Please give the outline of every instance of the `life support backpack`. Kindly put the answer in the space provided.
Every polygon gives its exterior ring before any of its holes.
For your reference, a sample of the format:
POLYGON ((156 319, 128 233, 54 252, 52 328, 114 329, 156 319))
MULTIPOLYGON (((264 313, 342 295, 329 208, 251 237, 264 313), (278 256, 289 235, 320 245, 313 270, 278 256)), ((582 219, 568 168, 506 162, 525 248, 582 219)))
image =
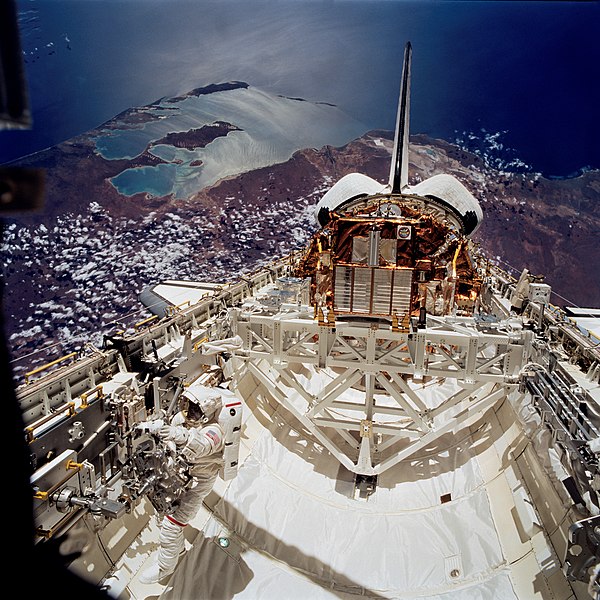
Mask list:
POLYGON ((241 400, 231 391, 223 390, 222 399, 222 407, 217 420, 224 434, 223 466, 220 472, 221 478, 226 481, 233 479, 237 475, 238 468, 240 444, 242 420, 243 404, 241 400))

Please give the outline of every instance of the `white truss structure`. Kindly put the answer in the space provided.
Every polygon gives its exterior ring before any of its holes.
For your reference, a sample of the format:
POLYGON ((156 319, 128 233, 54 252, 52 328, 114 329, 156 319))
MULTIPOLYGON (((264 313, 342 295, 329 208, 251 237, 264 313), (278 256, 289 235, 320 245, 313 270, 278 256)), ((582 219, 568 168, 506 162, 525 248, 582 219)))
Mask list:
POLYGON ((238 313, 236 330, 245 343, 239 355, 244 359, 248 370, 272 397, 296 417, 308 431, 350 471, 368 476, 378 475, 418 451, 426 448, 442 435, 467 425, 503 399, 516 388, 518 376, 528 360, 533 333, 522 329, 517 321, 488 322, 468 317, 428 317, 426 326, 419 327, 414 320, 405 332, 383 321, 371 322, 349 320, 332 322, 313 318, 313 308, 306 306, 290 306, 276 314, 238 313), (439 383, 449 382, 441 399, 437 393, 434 402, 421 390, 433 378, 439 383))

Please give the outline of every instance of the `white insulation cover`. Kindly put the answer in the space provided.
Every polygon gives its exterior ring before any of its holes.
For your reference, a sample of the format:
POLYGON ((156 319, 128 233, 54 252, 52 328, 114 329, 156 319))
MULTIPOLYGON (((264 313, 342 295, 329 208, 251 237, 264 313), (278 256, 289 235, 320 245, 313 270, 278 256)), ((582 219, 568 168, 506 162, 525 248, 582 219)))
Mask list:
POLYGON ((318 221, 319 212, 324 208, 334 211, 351 199, 363 195, 371 195, 383 192, 386 186, 367 176, 359 173, 350 173, 339 180, 326 192, 317 205, 315 209, 315 219, 318 221))
POLYGON ((178 568, 161 598, 177 600, 202 596, 207 598, 282 599, 352 598, 357 595, 375 598, 424 598, 444 600, 517 599, 511 583, 508 566, 503 555, 477 459, 471 454, 468 432, 456 437, 455 444, 436 456, 434 465, 429 457, 415 457, 382 474, 376 493, 366 500, 351 498, 352 478, 327 451, 298 435, 276 413, 268 431, 264 430, 217 505, 215 512, 178 568), (225 537, 230 546, 221 548, 217 539, 225 537), (451 492, 452 500, 442 503, 441 496, 451 492))
POLYGON ((436 197, 444 201, 449 204, 463 217, 472 212, 476 220, 476 225, 470 234, 477 230, 483 219, 483 213, 481 207, 475 197, 468 191, 466 187, 453 176, 446 174, 437 174, 407 189, 407 193, 425 197, 430 196, 436 197))
POLYGON ((195 287, 194 285, 187 286, 180 284, 175 285, 165 282, 155 286, 152 290, 154 292, 174 306, 179 306, 187 302, 194 304, 196 303, 205 296, 210 294, 210 290, 195 287))

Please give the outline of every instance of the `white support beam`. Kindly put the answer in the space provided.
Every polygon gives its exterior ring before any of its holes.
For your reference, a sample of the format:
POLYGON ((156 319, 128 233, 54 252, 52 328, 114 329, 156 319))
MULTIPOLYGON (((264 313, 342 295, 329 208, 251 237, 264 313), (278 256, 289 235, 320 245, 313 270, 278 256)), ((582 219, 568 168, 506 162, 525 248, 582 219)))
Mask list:
MULTIPOLYGON (((335 341, 341 343, 356 359, 360 361, 364 361, 365 357, 359 353, 356 349, 351 346, 344 337, 338 335, 335 341)), ((335 349, 335 344, 334 347, 335 349)))
POLYGON ((484 374, 489 368, 503 360, 507 353, 502 353, 496 355, 478 366, 477 371, 478 374, 484 374))
MULTIPOLYGON (((390 415, 395 417, 408 419, 405 410, 399 406, 383 406, 376 403, 375 401, 372 408, 373 415, 380 414, 390 415)), ((363 403, 359 403, 348 401, 343 401, 336 400, 330 407, 331 410, 337 410, 361 412, 365 412, 365 407, 363 403)))
POLYGON ((475 401, 471 406, 451 419, 443 426, 424 435, 409 446, 376 466, 373 474, 380 474, 416 452, 424 448, 441 436, 459 426, 477 413, 482 414, 496 403, 507 395, 507 391, 502 388, 492 394, 475 401))
POLYGON ((373 474, 373 467, 371 455, 372 454, 371 445, 371 435, 363 435, 361 439, 359 455, 355 470, 357 473, 364 474, 373 474))
POLYGON ((418 396, 416 393, 401 377, 394 373, 388 373, 393 383, 399 387, 402 392, 408 396, 415 406, 418 411, 422 414, 427 411, 427 407, 418 396))
POLYGON ((458 362, 453 356, 449 354, 445 348, 440 345, 436 347, 436 352, 444 356, 449 360, 445 361, 442 361, 442 364, 438 363, 435 363, 436 365, 441 366, 445 363, 453 363, 460 371, 464 368, 463 364, 458 362))
POLYGON ((318 396, 314 405, 307 413, 308 417, 312 417, 325 408, 329 407, 342 393, 357 383, 362 379, 363 375, 359 370, 349 370, 347 372, 340 375, 323 390, 318 396), (348 376, 349 372, 353 373, 348 376), (331 387, 334 382, 335 386, 331 387))
POLYGON ((354 471, 354 464, 329 437, 324 434, 312 421, 299 412, 293 404, 288 399, 284 391, 279 388, 278 384, 274 381, 251 361, 248 364, 249 370, 284 407, 301 422, 314 437, 338 459, 340 463, 348 469, 354 471))
POLYGON ((417 330, 417 334, 413 334, 414 339, 408 342, 409 351, 411 355, 413 366, 413 378, 420 379, 423 377, 425 369, 425 354, 427 339, 424 330, 417 330))
POLYGON ((291 387, 300 395, 306 400, 308 406, 312 406, 316 401, 316 397, 306 390, 297 380, 293 373, 284 368, 280 368, 282 369, 278 369, 278 373, 285 383, 291 387))
POLYGON ((295 348, 299 348, 309 353, 308 355, 312 357, 316 356, 317 354, 313 344, 311 342, 311 346, 306 346, 305 343, 307 340, 311 340, 314 336, 313 332, 308 332, 298 340, 293 343, 289 346, 284 349, 284 354, 287 358, 294 357, 299 357, 304 358, 306 355, 295 354, 292 352, 295 348))
POLYGON ((384 363, 392 358, 397 358, 400 360, 410 357, 408 347, 404 341, 398 345, 397 346, 385 351, 385 352, 377 357, 378 362, 384 363))
MULTIPOLYGON (((314 424, 325 428, 329 427, 338 430, 356 431, 361 432, 361 421, 356 420, 344 419, 337 417, 332 418, 320 417, 314 418, 314 424)), ((391 435, 402 436, 404 439, 410 436, 404 436, 404 429, 390 424, 372 424, 372 432, 375 434, 380 433, 386 435, 391 435)), ((354 468, 350 469, 356 472, 354 468)))
POLYGON ((429 428, 421 416, 402 395, 402 393, 389 381, 382 375, 377 375, 377 380, 397 403, 402 407, 421 431, 428 431, 429 428))
POLYGON ((273 353, 273 346, 266 341, 263 336, 258 334, 254 329, 250 329, 250 337, 251 335, 250 343, 252 348, 252 338, 254 338, 259 344, 260 345, 264 346, 268 352, 273 353))
POLYGON ((476 365, 479 343, 479 337, 473 336, 469 341, 468 349, 466 357, 465 372, 464 380, 468 383, 474 383, 476 374, 476 365))
POLYGON ((245 357, 250 370, 285 408, 291 412, 344 466, 355 473, 378 474, 424 448, 438 437, 478 415, 505 395, 514 383, 514 375, 528 356, 527 341, 523 332, 482 331, 475 319, 468 317, 428 317, 429 327, 408 332, 395 331, 387 324, 337 320, 334 326, 320 324, 309 316, 309 311, 302 309, 292 315, 241 315, 239 322, 241 335, 247 340, 245 357), (453 380, 461 389, 441 394, 433 406, 405 380, 407 376, 416 380, 426 376, 453 380), (326 372, 332 379, 318 391, 311 383, 311 391, 296 377, 293 365, 326 372), (393 452, 382 463, 376 463, 384 450, 393 452), (378 400, 384 394, 394 402, 378 400))
POLYGON ((455 406, 470 396, 473 395, 481 388, 485 385, 492 386, 493 384, 483 382, 479 382, 478 384, 459 391, 445 400, 437 407, 431 410, 430 417, 434 419, 444 412, 455 406))
MULTIPOLYGON (((365 408, 366 418, 361 423, 361 428, 360 432, 361 440, 359 455, 357 465, 358 472, 365 473, 371 471, 373 467, 372 458, 372 445, 373 427, 373 399, 375 379, 373 373, 367 373, 365 376, 365 408)), ((375 340, 373 335, 369 335, 367 347, 367 362, 373 362, 375 353, 375 340)))
POLYGON ((283 332, 284 330, 280 321, 275 319, 274 319, 272 323, 273 331, 273 344, 272 346, 274 362, 281 361, 283 346, 283 332))
MULTIPOLYGON (((353 450, 359 450, 360 446, 360 442, 353 437, 348 430, 344 429, 337 429, 337 433, 350 445, 353 450)), ((326 409, 323 411, 327 418, 335 419, 337 417, 330 411, 326 409)))

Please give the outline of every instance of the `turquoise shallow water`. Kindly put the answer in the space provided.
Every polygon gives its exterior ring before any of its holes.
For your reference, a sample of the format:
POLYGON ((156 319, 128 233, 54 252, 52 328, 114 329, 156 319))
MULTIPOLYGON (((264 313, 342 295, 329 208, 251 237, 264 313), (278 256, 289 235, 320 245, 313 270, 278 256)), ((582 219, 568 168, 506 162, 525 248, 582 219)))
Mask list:
POLYGON ((135 157, 142 153, 154 136, 150 133, 144 130, 123 130, 121 131, 111 131, 110 134, 96 138, 96 149, 103 157, 109 160, 120 159, 126 158, 130 159, 135 157))
MULTIPOLYGON (((277 94, 333 103, 370 128, 393 129, 403 47, 408 40, 414 45, 412 131, 452 140, 457 132, 506 132, 503 142, 532 167, 548 175, 567 175, 586 165, 600 168, 600 120, 595 117, 600 103, 600 80, 596 75, 600 61, 600 2, 365 0, 342 1, 190 0, 17 0, 22 14, 21 35, 34 121, 32 130, 1 132, 0 163, 53 145, 97 126, 122 111, 212 83, 239 80, 277 94)), ((107 141, 106 152, 125 143, 121 140, 107 141)))
POLYGON ((127 196, 131 196, 140 193, 147 193, 153 196, 164 196, 172 192, 177 172, 175 165, 166 165, 163 164, 151 167, 144 167, 128 169, 112 179, 111 182, 120 193, 127 196))
POLYGON ((107 160, 132 159, 147 151, 170 163, 160 166, 128 169, 110 181, 120 193, 130 196, 139 193, 160 196, 172 194, 177 198, 185 198, 224 177, 285 161, 296 151, 308 147, 319 148, 327 144, 342 145, 362 134, 366 129, 365 125, 351 118, 336 107, 281 97, 253 88, 231 90, 187 98, 179 102, 167 102, 172 109, 161 121, 152 120, 136 129, 115 130, 111 127, 95 139, 97 151, 107 160), (230 122, 239 129, 217 138, 205 146, 189 150, 163 144, 151 145, 170 132, 186 131, 213 123, 218 120, 230 122))

